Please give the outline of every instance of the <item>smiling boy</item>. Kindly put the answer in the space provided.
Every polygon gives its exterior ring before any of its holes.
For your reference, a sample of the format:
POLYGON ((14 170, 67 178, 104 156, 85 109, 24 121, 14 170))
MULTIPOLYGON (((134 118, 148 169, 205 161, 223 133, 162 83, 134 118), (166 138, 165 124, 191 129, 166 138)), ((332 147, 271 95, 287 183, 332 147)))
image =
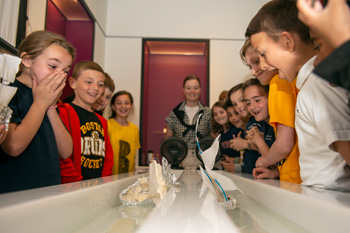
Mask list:
POLYGON ((303 185, 340 190, 349 190, 350 185, 349 152, 350 128, 350 115, 346 95, 315 75, 311 74, 313 67, 313 60, 309 60, 315 55, 315 48, 320 49, 321 47, 313 45, 308 28, 298 20, 298 12, 295 0, 273 0, 264 5, 250 23, 246 32, 246 36, 250 37, 253 46, 259 55, 261 66, 270 71, 278 69, 280 77, 292 82, 297 78, 297 86, 300 91, 298 95, 295 116, 296 128, 299 140, 300 160, 300 171, 303 185))
POLYGON ((112 97, 112 95, 115 89, 114 81, 113 80, 109 75, 110 74, 105 73, 105 86, 103 94, 98 99, 92 106, 93 110, 97 113, 101 115, 103 115, 105 109, 109 103, 112 97))
POLYGON ((269 152, 270 148, 275 142, 275 135, 274 130, 272 126, 268 124, 270 118, 268 106, 269 85, 263 85, 256 79, 248 79, 243 85, 243 93, 245 102, 248 110, 250 114, 254 117, 256 121, 260 122, 266 122, 267 127, 265 131, 261 131, 262 129, 255 126, 251 127, 247 133, 247 137, 248 141, 256 146, 261 156, 265 156, 269 152))
POLYGON ((264 167, 266 168, 272 165, 277 165, 278 169, 277 176, 281 180, 296 183, 301 183, 300 172, 300 168, 298 163, 299 153, 295 128, 295 116, 294 112, 296 103, 297 89, 294 82, 289 82, 283 79, 280 79, 277 70, 269 71, 260 67, 260 59, 257 53, 251 44, 250 40, 248 37, 241 50, 241 59, 251 70, 252 75, 259 80, 262 85, 269 85, 268 106, 270 119, 268 123, 273 127, 276 136, 276 140, 267 154, 260 157, 259 158, 256 163, 256 167, 264 167))
POLYGON ((113 152, 107 132, 107 121, 101 116, 93 111, 92 106, 97 100, 103 92, 105 79, 104 72, 102 68, 97 63, 90 61, 81 61, 75 65, 72 76, 69 80, 70 85, 74 91, 75 97, 71 103, 59 104, 58 107, 60 116, 71 135, 73 140, 73 154, 67 159, 61 161, 61 175, 62 183, 66 183, 112 175, 113 157, 113 152))

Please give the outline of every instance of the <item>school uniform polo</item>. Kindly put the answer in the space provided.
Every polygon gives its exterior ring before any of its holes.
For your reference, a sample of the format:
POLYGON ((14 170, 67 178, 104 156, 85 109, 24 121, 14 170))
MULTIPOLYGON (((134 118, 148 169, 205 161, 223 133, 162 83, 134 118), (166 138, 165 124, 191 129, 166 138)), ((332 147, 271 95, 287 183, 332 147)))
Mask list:
POLYGON ((346 162, 331 144, 337 141, 350 141, 350 110, 348 106, 349 96, 349 92, 340 87, 333 87, 325 80, 312 73, 314 57, 303 66, 298 75, 296 86, 300 90, 297 99, 295 114, 296 119, 295 124, 299 140, 299 144, 300 156, 299 160, 300 164, 300 171, 303 185, 337 190, 350 191, 350 169, 346 162))

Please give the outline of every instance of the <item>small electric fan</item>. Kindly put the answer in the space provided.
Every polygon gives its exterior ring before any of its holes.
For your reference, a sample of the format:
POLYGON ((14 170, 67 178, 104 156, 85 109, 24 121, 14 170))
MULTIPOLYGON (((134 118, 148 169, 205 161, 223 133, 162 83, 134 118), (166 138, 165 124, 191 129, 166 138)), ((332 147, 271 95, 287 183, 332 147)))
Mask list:
POLYGON ((176 137, 170 137, 166 139, 162 142, 161 149, 161 155, 167 159, 170 164, 175 165, 179 164, 179 163, 185 159, 188 150, 187 145, 183 139, 176 137))

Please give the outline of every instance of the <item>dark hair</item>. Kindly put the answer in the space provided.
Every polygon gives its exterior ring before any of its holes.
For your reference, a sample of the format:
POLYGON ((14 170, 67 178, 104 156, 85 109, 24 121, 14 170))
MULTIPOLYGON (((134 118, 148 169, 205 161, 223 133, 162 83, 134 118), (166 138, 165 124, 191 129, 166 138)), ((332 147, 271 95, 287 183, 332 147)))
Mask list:
MULTIPOLYGON (((227 101, 226 102, 226 109, 230 108, 231 106, 233 109, 235 115, 237 115, 235 116, 240 115, 240 119, 246 124, 249 120, 250 117, 248 116, 243 117, 236 109, 232 103, 227 101)), ((230 123, 234 126, 231 122, 230 123)), ((243 127, 242 129, 244 129, 243 127)))
POLYGON ((226 101, 228 98, 228 91, 227 90, 223 90, 220 94, 219 97, 219 101, 226 101))
POLYGON ((244 82, 242 87, 243 91, 243 93, 246 89, 247 88, 251 86, 257 86, 263 90, 268 96, 269 92, 269 85, 262 85, 259 80, 255 78, 251 78, 244 82))
POLYGON ((75 94, 73 91, 73 93, 65 98, 62 102, 63 103, 71 103, 75 98, 75 94))
POLYGON ((112 112, 110 118, 111 120, 111 118, 115 118, 117 115, 115 111, 114 111, 112 107, 114 104, 117 97, 123 95, 127 95, 129 97, 131 105, 133 105, 133 98, 130 92, 123 90, 121 91, 119 91, 112 96, 110 103, 111 110, 112 112))
POLYGON ((73 71, 72 76, 76 81, 82 73, 87 70, 94 70, 100 72, 104 75, 105 73, 100 65, 95 62, 91 61, 81 61, 75 64, 73 71))
POLYGON ((298 35, 303 42, 307 43, 311 43, 309 32, 309 28, 298 19, 298 10, 296 6, 296 0, 272 0, 264 5, 253 18, 250 22, 246 30, 245 35, 247 37, 251 37, 251 36, 260 32, 265 32, 272 38, 277 42, 279 38, 279 34, 283 32, 283 31, 294 32, 298 35))
POLYGON ((105 87, 106 87, 113 93, 115 89, 115 85, 113 80, 109 75, 108 73, 104 73, 105 75, 105 87))
POLYGON ((225 102, 226 108, 230 107, 234 107, 232 103, 230 102, 232 101, 227 101, 225 102))
POLYGON ((239 90, 242 90, 243 83, 240 83, 231 88, 228 92, 228 98, 227 103, 231 104, 232 106, 232 103, 230 97, 232 94, 233 93, 239 90))
POLYGON ((201 83, 199 78, 196 76, 188 76, 184 79, 183 84, 183 89, 185 87, 185 83, 190 80, 197 80, 199 84, 199 87, 201 87, 201 83))
MULTIPOLYGON (((224 101, 219 101, 215 103, 214 104, 211 109, 211 117, 212 129, 213 131, 218 133, 222 133, 224 130, 223 126, 218 124, 214 119, 214 115, 213 111, 214 107, 224 108, 227 113, 227 106, 224 101)), ((228 120, 228 121, 225 126, 228 128, 232 127, 232 123, 228 120)))

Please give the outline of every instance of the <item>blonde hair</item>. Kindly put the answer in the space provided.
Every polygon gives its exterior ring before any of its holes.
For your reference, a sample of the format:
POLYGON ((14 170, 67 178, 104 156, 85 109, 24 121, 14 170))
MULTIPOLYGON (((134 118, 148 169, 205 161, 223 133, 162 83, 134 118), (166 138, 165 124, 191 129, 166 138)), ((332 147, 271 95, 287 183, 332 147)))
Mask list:
POLYGON ((244 43, 244 44, 241 49, 240 52, 240 57, 244 65, 248 66, 248 64, 245 57, 246 53, 248 49, 248 48, 252 46, 250 39, 251 38, 247 38, 244 43))
MULTIPOLYGON (((75 59, 76 55, 76 51, 72 44, 70 43, 62 36, 49 31, 35 31, 26 37, 21 43, 18 48, 19 57, 24 51, 30 59, 34 59, 37 57, 42 54, 42 52, 52 44, 56 44, 60 46, 66 50, 71 56, 73 61, 75 59)), ((17 76, 22 73, 22 72, 24 68, 23 64, 21 64, 17 76)))
POLYGON ((72 76, 74 80, 77 80, 82 73, 83 72, 87 70, 93 70, 101 72, 102 74, 106 74, 105 73, 100 65, 95 62, 91 61, 81 61, 77 63, 76 64, 74 67, 72 76))

